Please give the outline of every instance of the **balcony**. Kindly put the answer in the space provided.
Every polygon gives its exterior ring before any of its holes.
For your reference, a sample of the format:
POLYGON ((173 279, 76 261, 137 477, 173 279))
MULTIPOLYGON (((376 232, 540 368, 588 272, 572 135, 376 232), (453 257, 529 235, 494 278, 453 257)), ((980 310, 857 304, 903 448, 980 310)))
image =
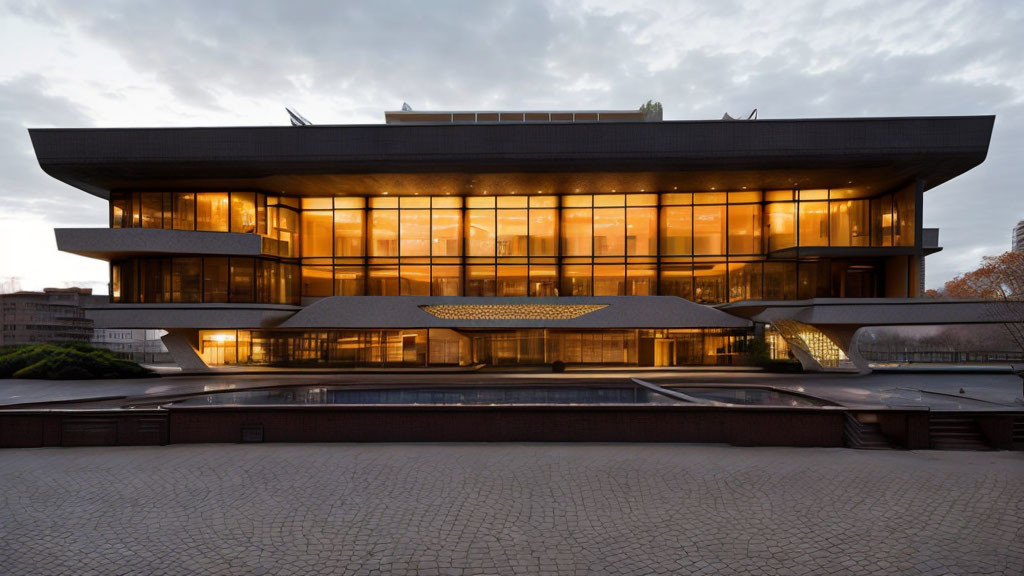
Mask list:
POLYGON ((146 255, 186 255, 260 256, 262 252, 262 236, 253 234, 175 230, 144 228, 57 228, 55 232, 58 250, 106 261, 116 260, 128 257, 146 255))

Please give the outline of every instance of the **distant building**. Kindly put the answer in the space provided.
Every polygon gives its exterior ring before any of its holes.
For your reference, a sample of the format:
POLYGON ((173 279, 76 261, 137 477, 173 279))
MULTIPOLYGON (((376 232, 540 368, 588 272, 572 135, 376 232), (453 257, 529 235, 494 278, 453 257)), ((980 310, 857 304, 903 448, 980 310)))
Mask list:
POLYGON ((91 295, 92 290, 88 288, 47 288, 42 292, 21 291, 9 294, 0 294, 0 346, 38 343, 43 342, 89 342, 93 334, 93 321, 85 317, 85 312, 82 306, 84 299, 91 295))
POLYGON ((1017 252, 1024 252, 1024 220, 1021 220, 1014 228, 1012 238, 1012 251, 1017 252))
POLYGON ((147 364, 164 363, 173 363, 173 359, 160 338, 167 333, 163 330, 140 329, 96 328, 90 343, 94 346, 110 350, 120 357, 134 362, 147 364))

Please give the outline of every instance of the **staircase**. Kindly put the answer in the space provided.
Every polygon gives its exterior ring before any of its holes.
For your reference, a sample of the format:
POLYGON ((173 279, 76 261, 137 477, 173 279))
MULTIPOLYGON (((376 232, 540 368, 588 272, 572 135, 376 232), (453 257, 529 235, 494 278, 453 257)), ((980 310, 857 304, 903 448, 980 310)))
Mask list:
POLYGON ((855 449, 878 450, 890 449, 892 448, 887 439, 883 436, 877 423, 869 423, 861 422, 852 415, 847 412, 844 427, 844 442, 847 447, 855 449))
POLYGON ((1012 425, 1012 450, 1024 450, 1024 418, 1016 418, 1012 425))
POLYGON ((929 436, 932 449, 943 450, 991 450, 974 419, 968 416, 958 416, 954 414, 937 414, 933 413, 930 417, 929 424, 929 436))
POLYGON ((789 319, 778 319, 771 322, 772 327, 783 337, 791 348, 796 348, 811 357, 824 371, 857 372, 858 368, 842 349, 825 334, 813 326, 789 319))

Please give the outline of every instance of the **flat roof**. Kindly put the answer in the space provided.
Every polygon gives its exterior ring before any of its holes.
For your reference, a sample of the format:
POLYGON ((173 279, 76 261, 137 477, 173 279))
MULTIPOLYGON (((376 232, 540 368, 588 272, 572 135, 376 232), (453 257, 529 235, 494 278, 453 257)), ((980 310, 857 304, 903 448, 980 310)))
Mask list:
POLYGON ((413 190, 462 195, 480 193, 479 183, 490 178, 497 193, 520 186, 551 193, 631 191, 724 190, 750 186, 769 189, 858 187, 877 194, 922 177, 928 190, 982 163, 987 154, 995 116, 925 117, 727 121, 721 120, 593 123, 529 123, 178 128, 29 129, 39 165, 51 176, 104 199, 111 190, 153 190, 166 189, 283 191, 300 195, 374 194, 386 189, 396 196, 413 190))

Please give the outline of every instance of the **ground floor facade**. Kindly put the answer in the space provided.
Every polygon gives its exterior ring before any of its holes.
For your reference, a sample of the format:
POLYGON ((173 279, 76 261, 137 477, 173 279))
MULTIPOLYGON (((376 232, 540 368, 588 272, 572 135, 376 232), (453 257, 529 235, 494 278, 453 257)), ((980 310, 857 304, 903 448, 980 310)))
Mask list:
MULTIPOLYGON (((482 365, 505 366, 538 366, 560 362, 571 365, 642 366, 743 365, 751 363, 751 341, 756 337, 753 328, 568 330, 562 329, 474 329, 422 328, 418 329, 311 330, 199 330, 194 332, 195 346, 204 363, 210 366, 237 365, 263 365, 319 367, 449 367, 482 365)), ((784 339, 770 331, 765 335, 771 357, 785 358, 789 352, 784 339)))

